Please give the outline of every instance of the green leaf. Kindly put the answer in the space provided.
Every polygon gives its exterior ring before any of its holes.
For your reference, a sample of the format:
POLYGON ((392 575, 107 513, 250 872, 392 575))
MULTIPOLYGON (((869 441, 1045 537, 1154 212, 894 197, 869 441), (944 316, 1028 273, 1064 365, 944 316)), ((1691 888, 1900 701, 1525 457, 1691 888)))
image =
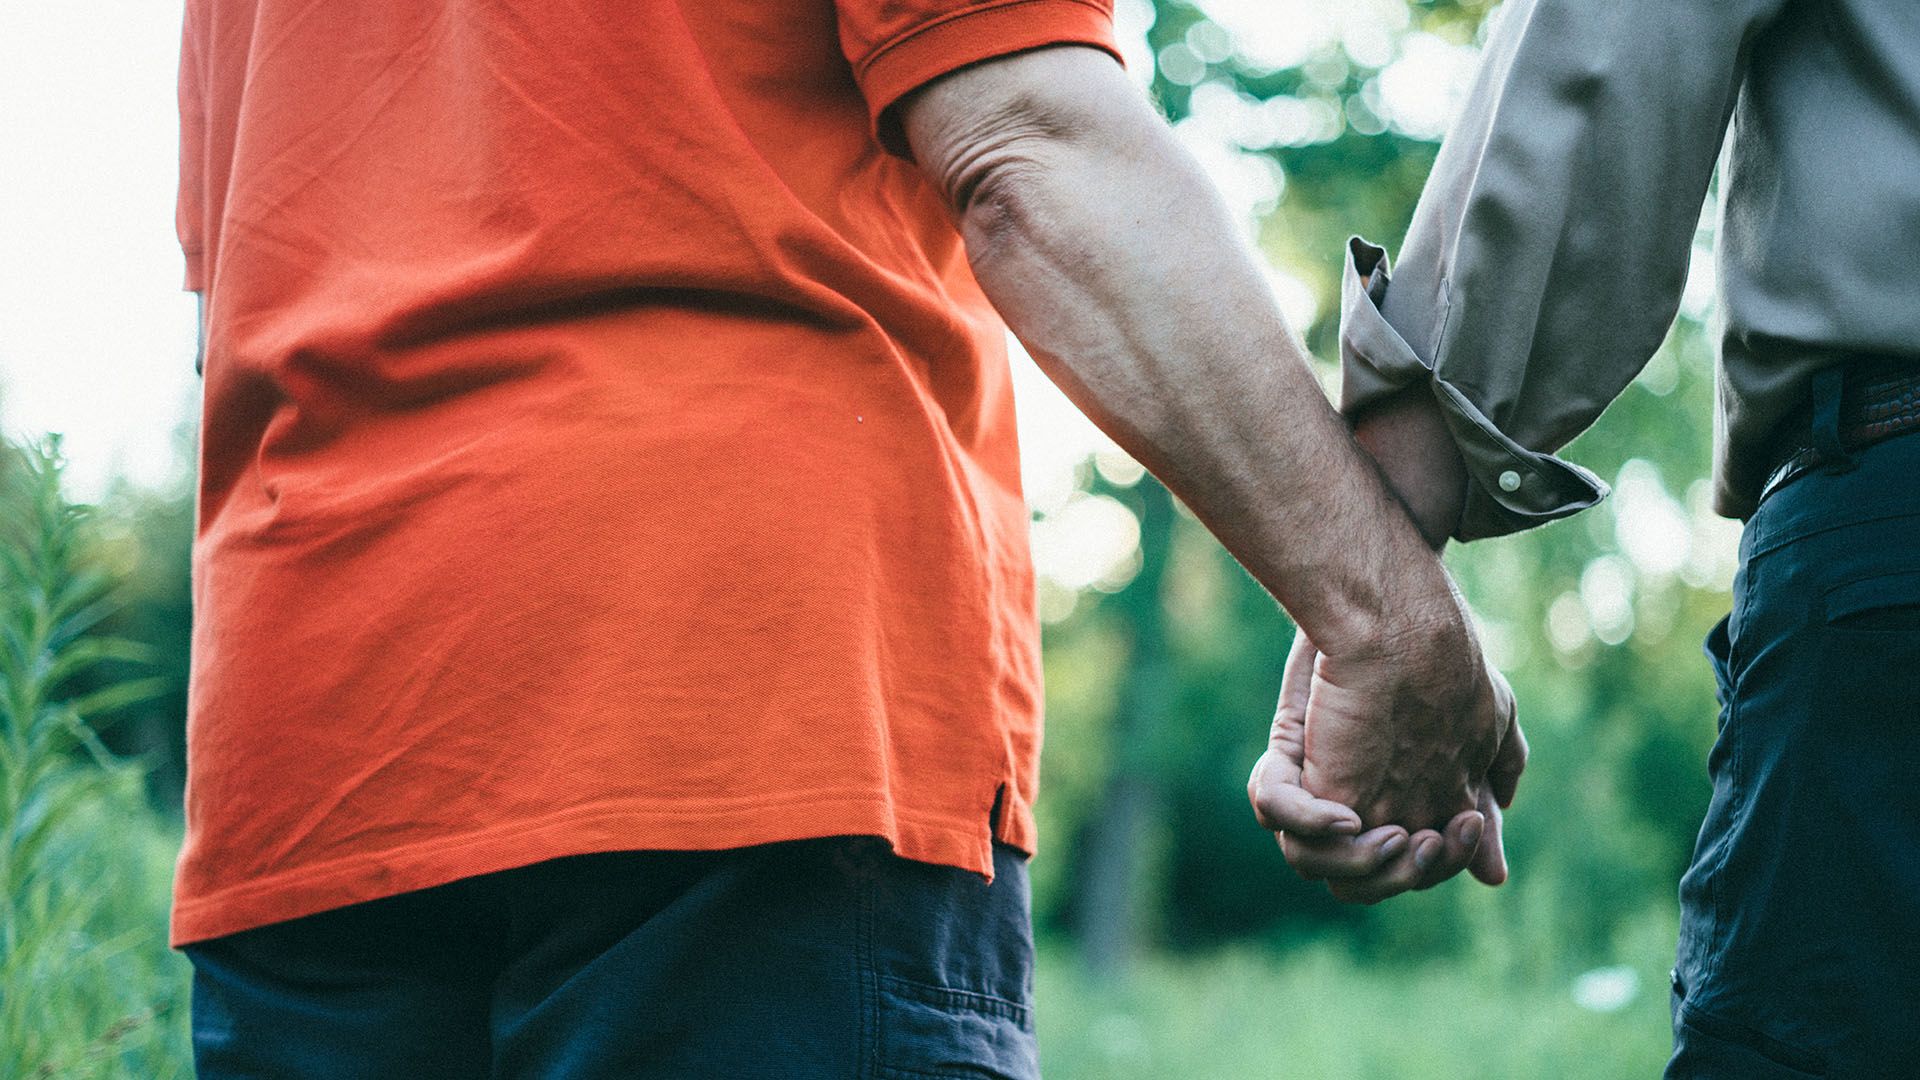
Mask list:
POLYGON ((167 692, 174 683, 170 676, 151 676, 123 682, 73 698, 65 705, 81 718, 90 718, 159 696, 167 692))
POLYGON ((118 637, 94 636, 70 642, 57 650, 42 676, 47 686, 56 686, 65 679, 99 662, 113 660, 137 663, 154 663, 156 656, 154 649, 142 643, 118 637))

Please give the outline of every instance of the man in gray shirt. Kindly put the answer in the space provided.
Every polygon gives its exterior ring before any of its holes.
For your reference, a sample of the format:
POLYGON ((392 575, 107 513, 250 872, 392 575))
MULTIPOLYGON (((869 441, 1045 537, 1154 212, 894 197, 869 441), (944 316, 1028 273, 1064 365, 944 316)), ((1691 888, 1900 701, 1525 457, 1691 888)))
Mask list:
MULTIPOLYGON (((1731 615, 1708 638, 1724 711, 1709 767, 1715 794, 1681 893, 1683 920, 1673 984, 1674 1077, 1912 1077, 1920 1052, 1920 742, 1920 437, 1920 296, 1920 4, 1910 0, 1509 0, 1492 35, 1476 89, 1439 157, 1391 280, 1384 250, 1354 241, 1343 296, 1344 409, 1434 543, 1508 534, 1594 506, 1607 489, 1591 472, 1551 455, 1597 418, 1659 348, 1680 303, 1696 223, 1728 130, 1719 234, 1721 358, 1715 477, 1716 510, 1746 522, 1731 615)), ((1307 831, 1292 838, 1292 862, 1350 899, 1377 899, 1401 887, 1307 831)))

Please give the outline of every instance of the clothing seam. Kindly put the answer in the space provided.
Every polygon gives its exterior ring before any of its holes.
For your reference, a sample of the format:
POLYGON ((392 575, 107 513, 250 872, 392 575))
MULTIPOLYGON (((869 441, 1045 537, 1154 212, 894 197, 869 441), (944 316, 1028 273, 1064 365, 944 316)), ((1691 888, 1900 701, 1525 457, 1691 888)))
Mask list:
POLYGON ((907 1078, 907 1080, 951 1080, 959 1074, 951 1072, 933 1072, 902 1066, 882 1065, 878 1077, 883 1078, 907 1078))
POLYGON ((1691 1004, 1683 998, 1679 1005, 1681 1023, 1712 1039, 1747 1050, 1774 1065, 1813 1077, 1826 1077, 1828 1070, 1821 1055, 1772 1036, 1749 1025, 1730 1020, 1716 1013, 1691 1004))
POLYGON ((862 1022, 859 1055, 856 1070, 861 1080, 873 1080, 879 1066, 880 1027, 882 1023, 873 942, 875 918, 874 874, 871 865, 862 861, 858 875, 859 891, 856 915, 856 960, 859 970, 862 1022))
MULTIPOLYGON (((504 827, 473 832, 331 860, 234 886, 175 905, 177 913, 191 914, 223 904, 252 899, 290 884, 311 883, 311 878, 340 875, 396 857, 423 857, 489 841, 536 833, 556 825, 629 816, 638 813, 700 818, 712 812, 712 807, 697 809, 662 807, 641 803, 629 805, 646 808, 615 810, 596 807, 558 813, 504 827)), ((758 810, 830 804, 861 804, 886 806, 891 817, 956 835, 972 835, 971 830, 953 828, 942 817, 899 807, 889 799, 869 797, 810 798, 736 803, 739 809, 758 810)))
MULTIPOLYGON (((1735 599, 1735 610, 1744 617, 1737 623, 1729 618, 1728 661, 1729 689, 1723 737, 1731 740, 1729 771, 1730 803, 1742 806, 1744 798, 1746 764, 1739 718, 1745 669, 1741 644, 1746 634, 1739 633, 1751 612, 1754 575, 1750 560, 1741 577, 1739 594, 1735 599)), ((1723 880, 1731 853, 1731 844, 1722 843, 1712 871, 1707 875, 1709 926, 1706 964, 1697 981, 1707 983, 1720 975, 1726 950, 1719 947, 1725 925, 1723 880)), ((1682 1008, 1687 1004, 1683 995, 1682 1008)))
POLYGON ((1757 543, 1747 559, 1750 563, 1785 546, 1829 531, 1903 517, 1920 516, 1920 510, 1909 502, 1902 504, 1884 504, 1857 516, 1850 516, 1835 520, 1811 524, 1805 531, 1784 531, 1779 535, 1769 535, 1757 543))
POLYGON ((863 78, 884 55, 919 36, 933 30, 989 11, 1031 4, 1074 4, 1105 15, 1104 9, 1089 0, 990 0, 918 24, 897 34, 871 49, 855 66, 856 74, 863 78))
POLYGON ((1025 1028, 1031 1015, 1031 1007, 999 996, 923 982, 892 975, 882 975, 879 980, 884 984, 924 1003, 940 1007, 959 1008, 1016 1022, 1025 1028))

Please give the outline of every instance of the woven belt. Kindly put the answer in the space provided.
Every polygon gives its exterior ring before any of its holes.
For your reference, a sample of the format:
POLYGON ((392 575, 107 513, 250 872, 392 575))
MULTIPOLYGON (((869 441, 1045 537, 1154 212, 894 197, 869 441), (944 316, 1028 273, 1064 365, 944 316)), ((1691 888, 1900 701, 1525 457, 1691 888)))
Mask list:
POLYGON ((1773 457, 1777 463, 1762 490, 1761 501, 1796 478, 1815 468, 1830 466, 1840 471, 1851 468, 1850 453, 1900 434, 1920 430, 1920 371, 1909 364, 1897 365, 1874 363, 1824 371, 1816 375, 1814 403, 1803 407, 1780 428, 1793 434, 1782 442, 1773 457), (1821 416, 1822 397, 1837 397, 1837 415, 1821 416), (1822 379, 1838 380, 1838 395, 1818 385, 1822 379), (1822 436, 1823 421, 1828 433, 1822 436))

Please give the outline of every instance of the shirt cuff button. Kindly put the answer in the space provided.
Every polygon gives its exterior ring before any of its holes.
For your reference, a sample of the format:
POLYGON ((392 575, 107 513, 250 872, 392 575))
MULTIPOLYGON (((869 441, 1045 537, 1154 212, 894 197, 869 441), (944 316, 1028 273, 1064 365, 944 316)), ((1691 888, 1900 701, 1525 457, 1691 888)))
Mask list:
POLYGON ((1501 473, 1498 479, 1498 484, 1502 491, 1509 493, 1515 492, 1521 487, 1522 479, 1516 471, 1508 470, 1501 473))

